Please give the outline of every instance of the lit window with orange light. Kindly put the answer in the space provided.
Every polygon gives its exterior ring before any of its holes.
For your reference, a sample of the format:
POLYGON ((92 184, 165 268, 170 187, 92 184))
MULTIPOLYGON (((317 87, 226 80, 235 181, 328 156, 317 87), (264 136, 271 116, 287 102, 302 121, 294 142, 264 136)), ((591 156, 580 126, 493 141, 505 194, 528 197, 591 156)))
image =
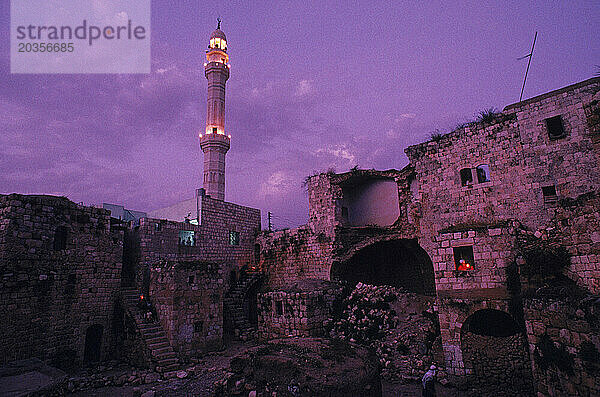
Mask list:
POLYGON ((463 246, 461 247, 454 247, 453 250, 455 265, 455 269, 458 271, 465 272, 474 271, 474 263, 473 246, 463 246))

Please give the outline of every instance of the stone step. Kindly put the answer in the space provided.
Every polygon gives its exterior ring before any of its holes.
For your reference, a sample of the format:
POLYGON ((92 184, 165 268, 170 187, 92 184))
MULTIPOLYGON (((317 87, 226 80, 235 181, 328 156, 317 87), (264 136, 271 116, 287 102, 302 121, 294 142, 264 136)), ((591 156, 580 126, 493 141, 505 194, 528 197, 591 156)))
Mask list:
POLYGON ((140 329, 140 330, 142 334, 145 338, 154 338, 158 336, 166 336, 164 332, 161 328, 157 329, 140 329))
POLYGON ((167 338, 165 337, 167 336, 161 335, 163 336, 158 336, 150 338, 144 338, 146 342, 147 345, 151 345, 164 342, 169 343, 167 338))
POLYGON ((166 339, 164 340, 159 341, 161 342, 149 343, 147 341, 147 345, 150 350, 156 351, 160 351, 163 349, 168 348, 166 349, 171 349, 171 347, 167 340, 166 339))
POLYGON ((177 354, 172 350, 170 351, 166 351, 162 353, 155 355, 156 361, 158 362, 162 362, 165 360, 173 359, 177 360, 177 354))
POLYGON ((138 327, 141 331, 146 332, 153 332, 157 330, 161 330, 162 332, 162 327, 159 325, 155 323, 143 323, 145 324, 140 324, 138 327))
POLYGON ((176 358, 167 358, 163 359, 160 359, 156 361, 157 363, 157 367, 165 368, 170 365, 174 364, 177 365, 178 363, 178 359, 176 358))
POLYGON ((162 354, 169 352, 173 352, 172 348, 167 344, 165 342, 166 346, 162 346, 157 348, 153 348, 149 346, 153 356, 156 357, 160 356, 162 354))

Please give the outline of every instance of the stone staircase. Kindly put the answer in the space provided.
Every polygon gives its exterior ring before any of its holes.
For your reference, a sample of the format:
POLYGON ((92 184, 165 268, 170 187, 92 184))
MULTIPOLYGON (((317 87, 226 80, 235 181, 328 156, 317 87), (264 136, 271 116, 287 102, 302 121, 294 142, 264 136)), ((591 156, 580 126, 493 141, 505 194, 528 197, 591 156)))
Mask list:
POLYGON ((262 282, 264 275, 260 272, 255 272, 247 271, 241 273, 239 280, 235 284, 231 286, 229 292, 225 294, 224 301, 224 309, 226 317, 231 320, 234 330, 234 336, 244 341, 253 338, 256 330, 256 328, 250 321, 244 309, 247 291, 258 283, 262 282))
POLYGON ((175 377, 177 372, 180 368, 180 364, 177 355, 171 346, 167 337, 159 321, 149 321, 144 319, 142 310, 138 306, 140 292, 136 289, 122 289, 122 297, 125 310, 133 317, 137 328, 146 345, 150 352, 152 362, 157 372, 162 373, 165 378, 175 377))

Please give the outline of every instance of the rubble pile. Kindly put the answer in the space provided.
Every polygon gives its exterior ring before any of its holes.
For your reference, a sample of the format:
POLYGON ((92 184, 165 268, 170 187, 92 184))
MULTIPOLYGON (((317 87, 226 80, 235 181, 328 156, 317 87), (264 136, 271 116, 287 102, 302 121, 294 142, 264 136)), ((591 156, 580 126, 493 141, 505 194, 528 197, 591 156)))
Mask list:
POLYGON ((359 283, 345 301, 343 312, 331 325, 330 336, 370 347, 378 356, 382 370, 382 377, 392 381, 411 382, 417 380, 428 368, 434 360, 434 343, 441 351, 441 343, 439 337, 439 324, 433 310, 434 298, 407 292, 402 289, 389 286, 376 286, 359 283))
POLYGON ((226 376, 215 383, 215 396, 298 397, 324 396, 335 397, 357 396, 372 397, 381 397, 381 384, 377 359, 373 353, 364 347, 337 339, 333 340, 317 338, 291 338, 272 340, 258 346, 250 348, 232 358, 226 376))

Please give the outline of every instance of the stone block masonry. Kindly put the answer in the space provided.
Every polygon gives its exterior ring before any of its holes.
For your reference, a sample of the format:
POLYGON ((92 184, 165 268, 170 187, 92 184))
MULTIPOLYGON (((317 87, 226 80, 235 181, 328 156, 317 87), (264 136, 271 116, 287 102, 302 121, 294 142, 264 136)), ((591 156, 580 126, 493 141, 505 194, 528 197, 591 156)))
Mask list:
POLYGON ((275 291, 260 293, 258 297, 258 336, 262 339, 270 339, 284 337, 307 337, 324 336, 326 329, 326 324, 332 317, 335 302, 341 302, 343 288, 336 284, 318 280, 304 280, 275 291))
POLYGON ((213 263, 194 261, 166 261, 152 266, 150 277, 150 295, 157 310, 157 314, 170 342, 171 346, 183 357, 190 357, 196 354, 221 348, 223 343, 223 304, 224 282, 222 267, 213 263))
MULTIPOLYGON (((147 274, 149 266, 162 260, 194 260, 223 264, 223 273, 228 274, 244 266, 251 266, 254 262, 254 246, 256 237, 260 230, 260 210, 210 198, 203 194, 199 225, 183 222, 178 222, 161 219, 144 218, 140 220, 140 226, 131 231, 134 236, 134 245, 139 246, 139 255, 133 266, 137 267, 135 271, 138 286, 143 286, 144 291, 148 290, 148 281, 147 274)), ((226 277, 226 283, 230 279, 226 277)))
POLYGON ((538 395, 549 396, 600 396, 600 378, 597 373, 600 369, 600 352, 600 331, 597 317, 600 310, 600 304, 594 299, 578 299, 574 297, 546 297, 542 298, 533 296, 525 300, 524 309, 529 348, 538 395))
POLYGON ((266 275, 265 285, 272 289, 290 284, 299 280, 312 279, 329 280, 332 260, 333 240, 327 233, 313 233, 308 225, 294 229, 261 234, 256 241, 258 251, 257 258, 257 265, 266 275))
POLYGON ((64 356, 70 360, 99 360, 108 356, 114 344, 111 326, 113 311, 120 285, 123 231, 111 223, 108 211, 76 204, 63 197, 45 196, 31 196, 13 194, 0 196, 0 299, 3 303, 0 308, 0 335, 0 359, 3 363, 18 359, 36 357, 45 360, 54 360, 64 356))

